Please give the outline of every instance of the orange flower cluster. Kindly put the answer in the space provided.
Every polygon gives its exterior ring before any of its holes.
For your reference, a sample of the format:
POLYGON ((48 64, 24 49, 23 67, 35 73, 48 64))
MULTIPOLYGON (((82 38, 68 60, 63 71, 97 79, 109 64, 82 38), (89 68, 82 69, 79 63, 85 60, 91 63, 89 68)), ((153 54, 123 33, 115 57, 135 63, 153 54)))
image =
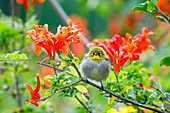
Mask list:
POLYGON ((35 89, 33 90, 31 86, 27 84, 24 85, 28 88, 29 92, 30 90, 31 98, 28 102, 32 104, 33 104, 38 107, 40 105, 35 101, 38 100, 41 98, 41 95, 38 93, 40 88, 40 84, 39 73, 36 74, 37 78, 37 85, 35 89))
POLYGON ((39 56, 42 52, 41 47, 45 49, 48 54, 49 57, 55 57, 55 55, 56 49, 58 53, 59 52, 61 51, 65 56, 68 55, 69 47, 69 46, 71 43, 72 42, 77 43, 81 42, 81 41, 80 37, 77 36, 80 30, 77 25, 76 25, 70 20, 68 20, 68 27, 64 27, 58 26, 57 30, 58 29, 56 34, 55 35, 49 31, 48 30, 48 26, 46 23, 44 26, 38 25, 33 25, 33 29, 34 28, 31 32, 26 32, 31 38, 34 41, 35 45, 35 51, 39 56))
MULTIPOLYGON (((23 4, 24 2, 24 7, 27 12, 28 8, 28 0, 17 0, 15 1, 19 4, 23 4)), ((35 6, 36 4, 36 2, 37 0, 32 0, 32 5, 35 6)), ((39 4, 40 3, 42 3, 46 0, 38 0, 39 4)))
POLYGON ((139 55, 143 52, 141 51, 146 51, 147 48, 150 44, 151 43, 149 39, 147 38, 149 34, 150 35, 154 33, 148 31, 147 27, 144 27, 142 30, 142 34, 138 34, 132 38, 132 36, 131 35, 127 33, 125 34, 125 38, 117 34, 112 37, 112 39, 104 39, 106 40, 100 39, 94 39, 92 42, 92 44, 103 48, 104 49, 106 53, 109 57, 111 61, 114 66, 113 66, 115 74, 116 73, 119 72, 119 71, 121 68, 129 59, 130 63, 132 63, 132 60, 137 60, 139 59, 139 55))

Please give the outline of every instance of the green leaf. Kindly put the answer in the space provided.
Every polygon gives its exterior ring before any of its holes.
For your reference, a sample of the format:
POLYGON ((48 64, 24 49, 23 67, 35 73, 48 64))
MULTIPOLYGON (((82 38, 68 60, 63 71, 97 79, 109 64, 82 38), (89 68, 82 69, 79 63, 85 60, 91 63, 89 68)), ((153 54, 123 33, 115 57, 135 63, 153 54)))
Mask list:
POLYGON ((16 51, 12 53, 8 53, 6 54, 0 55, 0 60, 11 60, 9 61, 16 60, 27 60, 28 58, 25 53, 19 54, 18 55, 19 51, 16 51))
POLYGON ((17 53, 16 57, 13 58, 13 60, 20 60, 20 56, 22 55, 18 54, 17 53))
POLYGON ((79 76, 77 72, 73 66, 68 66, 69 71, 70 70, 72 74, 78 77, 79 77, 79 76))
POLYGON ((135 93, 133 89, 129 89, 127 95, 132 98, 135 99, 136 97, 137 96, 133 93, 135 93))
POLYGON ((158 0, 152 0, 153 4, 154 3, 158 2, 158 0))
POLYGON ((167 16, 170 14, 166 13, 164 14, 167 16))
POLYGON ((55 76, 53 75, 47 75, 49 76, 45 76, 44 79, 45 80, 49 81, 50 82, 56 81, 55 80, 55 76))
POLYGON ((158 104, 159 108, 164 110, 164 103, 160 103, 158 104))
POLYGON ((155 4, 153 2, 149 1, 146 3, 148 3, 147 10, 148 12, 152 13, 156 13, 156 11, 155 4), (154 12, 154 11, 155 11, 155 12, 154 12))
POLYGON ((0 55, 0 60, 6 59, 6 55, 0 55))
POLYGON ((170 66, 170 56, 168 56, 164 57, 162 60, 161 58, 160 65, 160 66, 165 65, 166 66, 170 66))
POLYGON ((133 7, 133 9, 131 10, 136 11, 134 10, 141 11, 147 11, 147 6, 149 5, 145 2, 146 3, 142 3, 137 6, 133 7))
POLYGON ((160 16, 155 17, 162 22, 167 22, 165 18, 160 16))
POLYGON ((26 54, 24 52, 23 55, 22 53, 20 57, 21 59, 22 60, 27 60, 28 58, 26 54))

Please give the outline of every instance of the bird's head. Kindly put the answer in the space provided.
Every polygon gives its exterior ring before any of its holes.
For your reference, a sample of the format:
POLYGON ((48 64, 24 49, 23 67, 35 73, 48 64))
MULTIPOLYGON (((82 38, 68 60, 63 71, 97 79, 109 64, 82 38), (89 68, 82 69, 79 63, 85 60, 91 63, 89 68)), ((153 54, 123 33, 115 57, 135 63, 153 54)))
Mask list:
POLYGON ((88 54, 89 58, 93 60, 94 61, 99 62, 106 58, 106 54, 104 50, 102 48, 95 46, 96 47, 92 47, 89 52, 88 54))

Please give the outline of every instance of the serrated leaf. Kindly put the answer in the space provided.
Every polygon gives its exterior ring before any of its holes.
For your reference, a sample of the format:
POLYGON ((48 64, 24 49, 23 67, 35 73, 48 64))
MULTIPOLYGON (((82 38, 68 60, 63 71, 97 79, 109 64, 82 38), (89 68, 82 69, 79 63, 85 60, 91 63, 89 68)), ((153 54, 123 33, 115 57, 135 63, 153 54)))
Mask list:
POLYGON ((170 66, 170 56, 165 56, 167 57, 162 58, 160 62, 160 66, 165 65, 166 66, 170 66))

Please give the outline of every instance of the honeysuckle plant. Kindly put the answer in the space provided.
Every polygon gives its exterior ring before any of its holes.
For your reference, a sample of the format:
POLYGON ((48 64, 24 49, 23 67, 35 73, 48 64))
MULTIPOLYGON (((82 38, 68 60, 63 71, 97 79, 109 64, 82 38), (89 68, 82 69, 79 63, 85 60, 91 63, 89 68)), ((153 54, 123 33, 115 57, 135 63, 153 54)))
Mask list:
MULTIPOLYGON (((162 88, 159 78, 157 78, 142 65, 144 64, 138 64, 141 54, 149 48, 154 48, 151 44, 150 36, 154 34, 146 27, 142 28, 142 33, 132 36, 127 32, 124 37, 116 33, 111 39, 96 39, 91 42, 85 44, 94 46, 98 46, 104 49, 108 56, 108 58, 111 64, 111 71, 107 79, 103 83, 103 88, 96 82, 85 79, 79 70, 80 59, 74 56, 70 49, 71 43, 75 43, 75 45, 81 42, 82 35, 84 35, 83 30, 79 27, 77 23, 74 23, 70 20, 68 20, 68 26, 63 27, 59 25, 57 28, 57 33, 53 33, 48 30, 48 24, 43 25, 35 25, 37 22, 33 25, 33 29, 26 32, 27 36, 26 41, 30 36, 35 46, 35 53, 39 55, 45 52, 46 56, 40 63, 38 61, 39 67, 42 65, 53 69, 53 75, 49 75, 43 78, 50 83, 45 92, 44 91, 44 96, 40 95, 42 87, 41 83, 42 81, 39 68, 36 75, 35 86, 25 84, 26 88, 23 84, 18 84, 19 76, 22 73, 28 71, 27 65, 22 61, 28 59, 26 55, 20 51, 18 51, 11 53, 5 47, 14 36, 18 37, 18 39, 22 39, 24 31, 32 26, 32 18, 24 24, 21 20, 17 20, 23 24, 18 24, 18 26, 23 26, 19 29, 15 29, 3 23, 0 23, 2 27, 2 33, 0 33, 1 40, 0 41, 2 51, 6 49, 5 54, 0 54, 0 61, 1 65, 0 70, 4 72, 5 76, 13 76, 17 94, 12 92, 13 97, 17 96, 17 100, 18 104, 21 109, 13 111, 16 112, 33 112, 33 106, 37 107, 45 110, 41 112, 47 112, 46 108, 51 108, 51 105, 47 102, 50 97, 52 99, 56 96, 62 98, 68 97, 75 98, 82 106, 77 107, 78 112, 98 112, 98 111, 106 113, 131 113, 142 112, 146 113, 153 112, 160 112, 158 113, 170 112, 168 108, 170 101, 169 94, 166 90, 162 88), (24 91, 20 91, 25 88, 29 90, 25 90, 31 95, 26 97, 26 103, 33 104, 26 107, 27 108, 22 108, 20 97, 24 91), (95 100, 101 97, 107 99, 107 104, 101 108, 99 108, 95 101, 95 100), (92 89, 96 91, 96 97, 91 99, 91 93, 88 91, 92 89), (49 104, 39 102, 44 101, 49 104)), ((144 11, 156 15, 159 20, 169 23, 168 10, 166 14, 163 7, 167 3, 167 0, 163 2, 160 0, 145 0, 145 2, 133 8, 133 10, 144 11)), ((28 14, 28 1, 34 6, 36 4, 37 0, 17 0, 17 4, 23 4, 28 14)), ((160 65, 170 66, 170 56, 161 59, 160 65)), ((3 85, 3 90, 8 94, 10 89, 8 85, 3 85)), ((38 0, 39 3, 46 1, 44 0, 38 0)), ((15 50, 12 45, 9 49, 15 50)), ((24 47, 21 43, 21 50, 24 47)), ((16 44, 18 48, 20 44, 16 44)), ((98 104, 103 104, 103 102, 98 104)))
MULTIPOLYGON (((111 63, 111 70, 109 76, 103 84, 103 88, 95 82, 91 81, 85 79, 79 70, 79 64, 82 62, 77 58, 72 53, 69 48, 70 43, 81 43, 81 38, 80 28, 70 20, 68 20, 68 26, 61 27, 59 24, 56 35, 48 31, 48 26, 46 23, 44 26, 38 25, 33 25, 33 30, 28 31, 27 34, 28 34, 27 38, 30 37, 33 41, 35 45, 35 51, 39 56, 42 52, 42 48, 45 53, 47 53, 47 57, 37 64, 42 65, 52 68, 55 74, 44 77, 44 79, 50 82, 51 84, 45 92, 45 96, 43 97, 39 95, 39 74, 37 74, 37 85, 34 91, 30 86, 26 85, 29 90, 31 94, 31 98, 28 102, 37 106, 40 101, 47 101, 48 98, 52 98, 56 96, 61 98, 70 97, 76 98, 80 103, 84 109, 91 113, 98 108, 93 105, 94 99, 91 99, 88 91, 91 87, 95 87, 100 90, 98 97, 103 96, 108 99, 108 102, 104 109, 99 109, 103 112, 108 113, 119 112, 119 113, 123 112, 127 113, 132 112, 137 112, 137 109, 144 112, 148 110, 161 113, 169 111, 166 107, 167 104, 169 104, 169 93, 165 92, 161 87, 159 80, 159 78, 155 78, 147 69, 140 64, 135 63, 140 60, 139 56, 142 52, 147 50, 148 47, 152 47, 151 42, 148 36, 153 35, 153 32, 150 32, 146 26, 142 30, 142 34, 138 34, 134 37, 127 33, 122 38, 119 34, 114 35, 111 39, 96 39, 86 45, 93 45, 101 47, 106 52, 111 63), (121 108, 114 108, 119 103, 127 107, 121 108), (160 84, 158 86, 157 80, 160 84), (56 60, 57 57, 60 60, 56 60)), ((78 108, 81 110, 81 107, 78 108)))

